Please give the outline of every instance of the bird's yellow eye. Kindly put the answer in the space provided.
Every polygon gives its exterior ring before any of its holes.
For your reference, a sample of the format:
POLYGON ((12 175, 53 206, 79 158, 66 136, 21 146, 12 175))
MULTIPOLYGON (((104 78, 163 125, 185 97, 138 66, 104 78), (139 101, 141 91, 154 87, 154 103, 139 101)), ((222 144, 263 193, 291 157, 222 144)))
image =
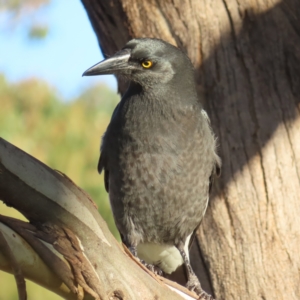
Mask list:
POLYGON ((141 64, 143 68, 148 69, 152 67, 153 63, 153 62, 149 60, 146 60, 141 63, 141 64))

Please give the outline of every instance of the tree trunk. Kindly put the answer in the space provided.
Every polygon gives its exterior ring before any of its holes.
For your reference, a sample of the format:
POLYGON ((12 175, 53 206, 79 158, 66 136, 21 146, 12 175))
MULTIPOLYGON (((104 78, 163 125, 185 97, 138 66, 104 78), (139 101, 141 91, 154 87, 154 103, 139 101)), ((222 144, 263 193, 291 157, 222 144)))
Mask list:
MULTIPOLYGON (((300 187, 300 129, 299 106, 300 84, 300 6, 297 0, 276 1, 194 0, 190 1, 172 0, 145 1, 133 0, 106 1, 82 0, 104 53, 113 54, 133 37, 154 37, 161 38, 178 46, 188 53, 195 66, 200 98, 208 112, 219 143, 219 152, 223 161, 222 175, 215 186, 208 210, 198 233, 198 248, 194 247, 193 263, 199 266, 199 258, 204 263, 199 272, 206 282, 206 290, 212 289, 217 299, 300 299, 299 277, 300 259, 298 248, 300 244, 300 207, 299 203, 300 187)), ((121 93, 125 87, 119 86, 121 93)))

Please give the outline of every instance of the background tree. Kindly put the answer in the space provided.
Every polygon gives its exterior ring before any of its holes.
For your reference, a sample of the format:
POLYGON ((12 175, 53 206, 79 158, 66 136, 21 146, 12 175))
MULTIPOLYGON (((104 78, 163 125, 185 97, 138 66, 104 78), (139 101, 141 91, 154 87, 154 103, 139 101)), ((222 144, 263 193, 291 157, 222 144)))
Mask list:
MULTIPOLYGON (((112 233, 118 238, 118 233, 115 227, 102 178, 98 174, 95 167, 98 161, 100 137, 103 133, 110 119, 111 114, 120 97, 105 86, 99 85, 82 92, 78 97, 65 102, 51 87, 41 80, 31 79, 16 83, 9 82, 4 75, 0 75, 0 136, 57 170, 61 170, 95 199, 99 211, 107 223, 112 233)), ((0 299, 13 300, 17 298, 15 283, 11 277, 0 271, 0 299)), ((54 299, 56 295, 47 293, 34 285, 29 283, 28 294, 30 299, 54 299)), ((0 214, 6 215, 23 220, 27 220, 20 213, 6 206, 0 200, 0 214)))
MULTIPOLYGON (((299 279, 300 256, 297 248, 300 243, 299 203, 300 185, 300 120, 299 116, 300 26, 300 8, 297 1, 231 1, 227 0, 209 1, 193 1, 165 0, 151 1, 125 0, 110 2, 91 0, 82 0, 95 31, 104 54, 111 55, 133 37, 154 37, 161 38, 178 46, 188 53, 196 68, 201 99, 209 114, 220 145, 219 150, 223 161, 222 176, 216 187, 207 212, 198 233, 198 253, 193 256, 195 263, 201 256, 205 265, 200 272, 207 280, 217 299, 300 299, 299 279)), ((124 91, 124 86, 120 84, 120 92, 124 91)))
POLYGON ((50 0, 29 0, 25 1, 15 0, 0 1, 0 13, 6 12, 5 23, 3 22, 6 28, 10 30, 14 30, 21 21, 23 26, 26 31, 29 38, 38 39, 43 39, 48 33, 48 25, 46 20, 38 16, 38 12, 49 4, 50 0))

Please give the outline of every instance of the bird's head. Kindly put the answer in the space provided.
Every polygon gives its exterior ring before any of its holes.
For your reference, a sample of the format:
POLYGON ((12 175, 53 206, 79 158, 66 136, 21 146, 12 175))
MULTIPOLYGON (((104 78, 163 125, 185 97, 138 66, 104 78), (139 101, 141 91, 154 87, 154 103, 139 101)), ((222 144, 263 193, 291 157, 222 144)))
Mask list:
POLYGON ((159 84, 164 84, 171 81, 175 84, 179 83, 183 78, 187 81, 194 81, 194 75, 192 63, 186 55, 176 47, 159 39, 143 38, 138 39, 133 39, 126 44, 123 49, 118 52, 114 55, 104 60, 93 66, 84 72, 82 76, 87 76, 107 74, 113 74, 120 75, 131 81, 136 82, 142 86, 151 86, 159 84))

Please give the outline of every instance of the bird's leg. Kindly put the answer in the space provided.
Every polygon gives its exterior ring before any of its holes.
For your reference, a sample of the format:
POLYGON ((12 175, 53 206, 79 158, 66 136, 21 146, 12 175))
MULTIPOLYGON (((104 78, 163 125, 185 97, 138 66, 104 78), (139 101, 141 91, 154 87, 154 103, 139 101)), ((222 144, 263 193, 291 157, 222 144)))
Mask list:
POLYGON ((161 276, 163 276, 163 271, 158 267, 152 264, 148 264, 148 263, 141 259, 137 256, 137 247, 133 245, 132 245, 128 247, 128 248, 133 256, 137 259, 149 270, 155 274, 161 276))
POLYGON ((147 263, 143 260, 140 259, 141 263, 149 270, 155 274, 160 276, 164 276, 164 272, 157 266, 152 264, 147 263))
POLYGON ((184 244, 183 242, 179 242, 176 246, 180 253, 183 259, 187 272, 188 282, 186 283, 186 287, 190 290, 195 292, 198 296, 199 294, 199 299, 209 300, 213 300, 214 299, 203 290, 199 281, 191 266, 188 258, 186 253, 185 252, 184 248, 184 244))
POLYGON ((129 246, 128 248, 133 256, 137 258, 138 258, 137 255, 137 247, 134 245, 129 246))

